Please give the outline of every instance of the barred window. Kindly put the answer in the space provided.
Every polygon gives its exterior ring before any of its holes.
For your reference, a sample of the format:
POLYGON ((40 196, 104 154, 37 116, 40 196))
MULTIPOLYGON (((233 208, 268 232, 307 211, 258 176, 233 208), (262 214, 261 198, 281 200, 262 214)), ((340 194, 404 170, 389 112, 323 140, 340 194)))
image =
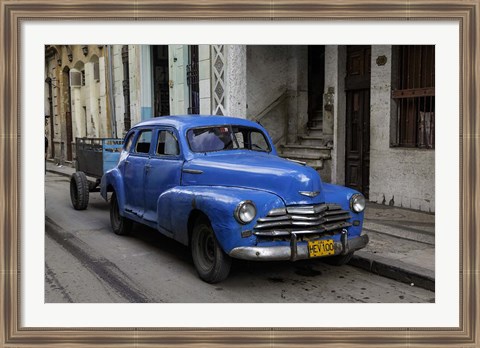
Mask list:
POLYGON ((432 45, 410 45, 406 46, 398 46, 397 50, 398 74, 395 82, 396 87, 392 92, 392 96, 396 104, 397 114, 396 135, 396 139, 393 143, 394 146, 423 148, 434 148, 435 140, 435 47, 432 45))
POLYGON ((189 46, 189 62, 187 66, 187 82, 189 93, 189 101, 188 114, 200 114, 199 84, 199 47, 200 46, 196 45, 189 46))

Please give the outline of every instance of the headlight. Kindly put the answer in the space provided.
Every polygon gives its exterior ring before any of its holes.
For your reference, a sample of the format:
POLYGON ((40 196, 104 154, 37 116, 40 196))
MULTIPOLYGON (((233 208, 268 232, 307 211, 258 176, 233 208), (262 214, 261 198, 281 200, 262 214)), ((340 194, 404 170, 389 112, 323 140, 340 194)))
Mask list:
POLYGON ((251 201, 244 201, 239 203, 235 210, 234 215, 237 221, 242 224, 246 224, 250 222, 255 218, 256 214, 256 208, 253 202, 251 201))
POLYGON ((364 196, 360 194, 354 194, 350 199, 350 206, 351 210, 357 213, 361 213, 365 208, 366 202, 364 196))

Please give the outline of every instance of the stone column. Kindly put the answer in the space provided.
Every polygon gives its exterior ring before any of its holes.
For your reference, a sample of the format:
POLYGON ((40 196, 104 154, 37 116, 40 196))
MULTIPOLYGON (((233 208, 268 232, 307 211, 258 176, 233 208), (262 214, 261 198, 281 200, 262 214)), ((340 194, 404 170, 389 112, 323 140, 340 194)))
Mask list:
POLYGON ((200 110, 200 114, 204 115, 212 113, 211 90, 211 52, 210 45, 199 45, 199 88, 200 110))
POLYGON ((153 115, 153 110, 152 108, 153 104, 152 100, 153 90, 153 85, 152 78, 153 74, 152 70, 151 47, 150 45, 140 45, 140 117, 142 121, 158 115, 153 115))
POLYGON ((228 45, 226 48, 227 57, 226 72, 226 107, 227 115, 237 117, 246 118, 247 115, 246 110, 246 102, 247 98, 246 89, 247 65, 246 45, 228 45))
POLYGON ((333 148, 331 154, 332 158, 331 165, 331 183, 344 185, 345 181, 345 123, 346 103, 344 77, 346 76, 346 46, 329 45, 325 47, 325 105, 329 104, 326 111, 324 108, 324 128, 327 127, 327 133, 331 132, 333 139, 333 148))
POLYGON ((286 86, 287 88, 288 118, 288 126, 287 143, 295 143, 299 134, 304 132, 308 119, 308 46, 288 46, 287 53, 287 66, 288 64, 286 86))
POLYGON ((225 115, 237 117, 246 118, 246 110, 247 96, 246 91, 247 69, 246 45, 211 45, 212 66, 211 70, 212 106, 212 113, 216 115, 225 115))
POLYGON ((86 131, 85 116, 85 112, 82 105, 82 98, 81 87, 71 87, 72 105, 72 125, 73 131, 72 138, 74 142, 76 137, 87 137, 86 131))

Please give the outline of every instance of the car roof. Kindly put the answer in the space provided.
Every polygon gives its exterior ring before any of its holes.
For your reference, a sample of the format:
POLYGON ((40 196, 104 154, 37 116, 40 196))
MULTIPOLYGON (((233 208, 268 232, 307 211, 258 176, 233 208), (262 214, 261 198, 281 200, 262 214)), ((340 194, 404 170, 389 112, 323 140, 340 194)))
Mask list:
POLYGON ((139 123, 132 127, 132 129, 145 126, 171 126, 181 130, 187 129, 195 127, 210 126, 231 124, 232 125, 240 125, 254 127, 264 129, 260 125, 252 121, 241 118, 235 117, 205 115, 204 115, 182 115, 178 116, 166 116, 156 117, 139 123))

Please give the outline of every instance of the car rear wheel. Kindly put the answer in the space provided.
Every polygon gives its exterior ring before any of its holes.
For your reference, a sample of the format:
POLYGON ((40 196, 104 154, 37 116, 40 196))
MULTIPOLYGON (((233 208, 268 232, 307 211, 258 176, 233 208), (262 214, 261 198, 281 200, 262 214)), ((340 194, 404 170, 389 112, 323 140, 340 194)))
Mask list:
POLYGON ((70 195, 72 204, 75 210, 84 210, 87 208, 89 200, 89 183, 86 176, 84 172, 80 171, 76 171, 78 172, 73 173, 70 180, 70 195))
POLYGON ((231 259, 221 248, 216 238, 213 230, 209 223, 204 219, 198 219, 193 229, 191 244, 191 249, 193 261, 197 271, 201 279, 208 283, 216 283, 226 279, 229 273, 231 265, 231 259))
POLYGON ((327 257, 323 258, 323 261, 328 264, 336 266, 341 266, 346 264, 352 259, 354 252, 351 252, 344 255, 339 255, 327 257))
POLYGON ((127 218, 120 215, 119 206, 115 191, 112 194, 110 205, 110 220, 112 228, 115 234, 120 235, 128 235, 131 231, 133 222, 127 218))

